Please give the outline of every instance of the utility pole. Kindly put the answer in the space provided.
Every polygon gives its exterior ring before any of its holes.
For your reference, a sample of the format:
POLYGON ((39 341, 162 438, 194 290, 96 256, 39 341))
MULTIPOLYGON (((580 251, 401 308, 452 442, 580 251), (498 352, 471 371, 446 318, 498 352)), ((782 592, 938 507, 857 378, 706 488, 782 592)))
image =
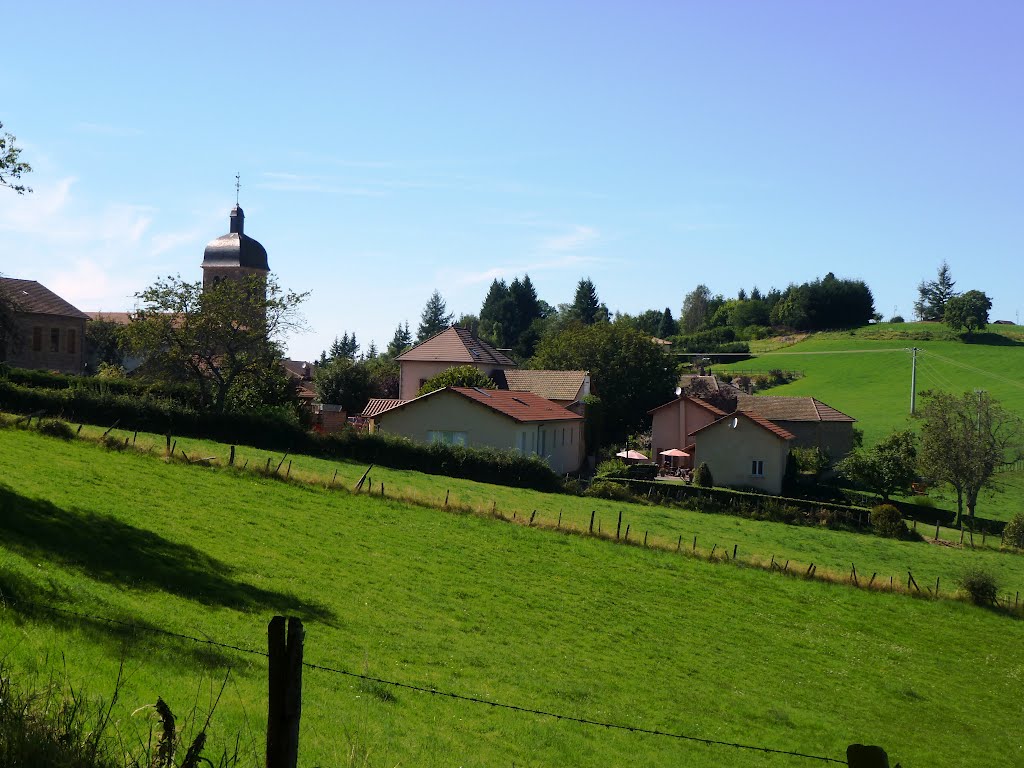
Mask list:
POLYGON ((916 398, 916 359, 918 348, 913 347, 908 350, 912 352, 912 364, 911 387, 910 412, 912 416, 915 414, 916 398))

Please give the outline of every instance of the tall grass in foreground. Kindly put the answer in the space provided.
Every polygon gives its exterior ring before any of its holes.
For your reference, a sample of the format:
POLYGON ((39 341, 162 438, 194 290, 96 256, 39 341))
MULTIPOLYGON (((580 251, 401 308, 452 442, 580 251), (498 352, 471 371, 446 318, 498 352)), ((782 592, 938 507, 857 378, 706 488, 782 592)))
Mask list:
POLYGON ((158 697, 154 706, 141 708, 132 715, 143 713, 150 717, 149 739, 142 741, 135 734, 128 744, 112 716, 118 703, 122 679, 123 665, 110 698, 89 700, 66 679, 50 678, 46 683, 31 690, 14 683, 9 669, 0 667, 0 765, 10 768, 172 768, 232 768, 239 764, 237 745, 231 754, 225 749, 215 761, 203 754, 207 739, 206 729, 213 714, 212 709, 197 734, 191 735, 199 718, 195 709, 181 725, 168 705, 158 697))

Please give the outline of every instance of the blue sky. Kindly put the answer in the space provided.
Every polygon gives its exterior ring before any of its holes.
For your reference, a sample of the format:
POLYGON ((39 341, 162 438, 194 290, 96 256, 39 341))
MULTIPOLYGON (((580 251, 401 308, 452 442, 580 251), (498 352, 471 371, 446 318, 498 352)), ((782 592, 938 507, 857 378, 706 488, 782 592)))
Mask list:
POLYGON ((553 304, 571 301, 577 280, 588 275, 611 310, 678 309, 698 282, 724 294, 809 280, 829 272, 868 281, 880 313, 911 315, 916 285, 947 259, 959 289, 981 289, 993 298, 992 319, 1015 319, 1024 302, 1024 4, 1017 2, 690 2, 148 3, 56 3, 43 1, 7 7, 4 62, 0 75, 0 117, 33 165, 31 196, 0 189, 0 273, 42 281, 84 310, 130 310, 134 294, 167 273, 198 280, 205 243, 226 232, 238 171, 247 233, 263 242, 282 285, 312 292, 304 308, 311 331, 288 340, 291 356, 311 358, 345 330, 384 346, 400 321, 415 327, 425 301, 437 287, 454 313, 477 312, 492 277, 530 274, 541 298, 553 304))

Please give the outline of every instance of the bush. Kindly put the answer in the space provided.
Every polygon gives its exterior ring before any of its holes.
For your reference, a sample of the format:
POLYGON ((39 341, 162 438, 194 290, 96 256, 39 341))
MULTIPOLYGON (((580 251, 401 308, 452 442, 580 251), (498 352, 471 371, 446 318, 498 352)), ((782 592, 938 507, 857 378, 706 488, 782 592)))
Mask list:
POLYGON ((967 570, 959 577, 957 584, 968 596, 972 603, 979 605, 991 605, 996 603, 998 590, 997 583, 994 575, 980 568, 975 567, 967 570))
POLYGON ((713 486, 713 477, 709 468, 705 462, 701 462, 694 473, 693 484, 698 487, 709 488, 713 486))
POLYGON ((872 527, 878 535, 889 538, 900 538, 907 534, 907 528, 898 509, 890 504, 883 504, 875 507, 871 510, 870 519, 872 527))
POLYGON ((635 501, 635 498, 628 488, 609 480, 595 480, 586 491, 586 495, 592 497, 624 502, 635 501))
POLYGON ((67 422, 57 419, 45 419, 38 422, 37 427, 40 432, 44 434, 66 440, 70 440, 75 437, 75 433, 71 427, 67 422))
POLYGON ((602 462, 597 465, 595 472, 595 476, 601 478, 625 478, 629 477, 629 465, 624 461, 618 458, 614 458, 602 462))
POLYGON ((1017 513, 1005 527, 1003 535, 1003 545, 1020 549, 1024 549, 1024 513, 1017 513))
POLYGON ((657 477, 658 467, 654 464, 633 464, 628 466, 627 475, 628 479, 653 481, 657 477))

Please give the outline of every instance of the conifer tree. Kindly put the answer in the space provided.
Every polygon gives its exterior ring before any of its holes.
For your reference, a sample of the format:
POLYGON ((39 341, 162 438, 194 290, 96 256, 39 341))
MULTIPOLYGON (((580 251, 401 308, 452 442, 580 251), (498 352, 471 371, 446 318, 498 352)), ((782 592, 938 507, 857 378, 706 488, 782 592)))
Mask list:
POLYGON ((435 290, 424 307, 417 333, 417 343, 421 343, 444 330, 452 324, 453 314, 447 312, 446 304, 439 291, 435 290))
MULTIPOLYGON (((597 321, 600 307, 598 296, 594 283, 588 278, 583 278, 578 283, 571 311, 572 315, 586 325, 590 325, 597 321)), ((604 314, 607 315, 607 309, 604 314)))

